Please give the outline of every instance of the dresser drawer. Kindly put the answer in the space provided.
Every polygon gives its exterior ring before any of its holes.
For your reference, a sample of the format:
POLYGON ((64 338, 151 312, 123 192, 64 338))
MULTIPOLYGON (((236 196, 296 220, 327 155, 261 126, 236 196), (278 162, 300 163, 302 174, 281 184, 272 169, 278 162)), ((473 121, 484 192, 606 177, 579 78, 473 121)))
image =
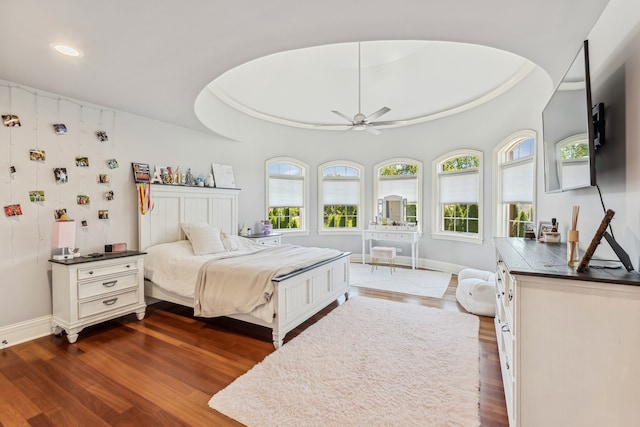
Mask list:
POLYGON ((109 293, 127 288, 138 286, 138 276, 137 272, 132 272, 132 274, 125 274, 117 276, 99 277, 94 280, 79 282, 78 287, 78 299, 80 300, 101 295, 102 294, 109 293))
POLYGON ((78 268, 77 272, 78 276, 78 280, 88 279, 97 277, 134 271, 137 271, 137 262, 124 261, 108 264, 102 262, 98 265, 84 268, 78 268))
POLYGON ((78 317, 82 318, 117 309, 128 305, 138 303, 138 288, 129 291, 93 300, 78 303, 78 317))

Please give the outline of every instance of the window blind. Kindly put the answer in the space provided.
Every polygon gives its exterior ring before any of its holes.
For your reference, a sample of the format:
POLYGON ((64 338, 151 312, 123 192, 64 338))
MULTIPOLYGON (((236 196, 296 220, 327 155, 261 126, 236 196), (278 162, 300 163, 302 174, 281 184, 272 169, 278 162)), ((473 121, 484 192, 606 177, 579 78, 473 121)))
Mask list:
POLYGON ((445 173, 439 175, 439 192, 440 204, 471 203, 478 203, 479 172, 476 170, 459 173, 445 173))
POLYGON ((534 176, 533 163, 531 160, 526 162, 520 162, 513 164, 504 164, 502 167, 502 203, 533 203, 533 198, 534 176))
POLYGON ((323 180, 322 196, 324 205, 359 205, 359 181, 349 180, 323 180))
POLYGON ((303 199, 304 192, 303 191, 303 179, 281 178, 269 177, 269 207, 303 207, 304 202, 303 199))

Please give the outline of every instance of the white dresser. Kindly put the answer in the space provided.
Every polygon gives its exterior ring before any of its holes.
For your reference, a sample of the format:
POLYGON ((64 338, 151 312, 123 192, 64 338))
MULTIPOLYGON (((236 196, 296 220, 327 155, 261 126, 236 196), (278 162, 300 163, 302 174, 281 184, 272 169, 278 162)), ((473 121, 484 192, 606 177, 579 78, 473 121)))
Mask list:
POLYGON ((564 243, 544 243, 516 238, 494 238, 497 255, 497 312, 495 323, 507 407, 511 426, 526 427, 581 426, 637 426, 640 419, 640 406, 637 401, 640 391, 640 273, 629 273, 623 268, 611 270, 590 268, 586 273, 578 273, 566 266, 566 248, 564 243))
POLYGON ((144 269, 143 260, 144 252, 128 251, 119 253, 108 253, 96 258, 75 258, 68 260, 49 260, 52 264, 52 294, 53 308, 52 327, 56 335, 65 330, 69 342, 73 343, 77 340, 79 332, 88 326, 131 313, 135 313, 140 321, 144 317, 146 308, 144 297, 144 269))

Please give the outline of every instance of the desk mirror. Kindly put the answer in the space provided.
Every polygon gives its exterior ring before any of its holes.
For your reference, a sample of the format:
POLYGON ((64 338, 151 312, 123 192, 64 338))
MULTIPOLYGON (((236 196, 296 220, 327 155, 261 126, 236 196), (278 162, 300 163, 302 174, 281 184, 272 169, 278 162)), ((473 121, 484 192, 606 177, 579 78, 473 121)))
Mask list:
POLYGON ((378 200, 378 216, 381 220, 386 219, 389 226, 393 224, 400 225, 406 223, 406 215, 407 199, 396 195, 390 195, 378 200))

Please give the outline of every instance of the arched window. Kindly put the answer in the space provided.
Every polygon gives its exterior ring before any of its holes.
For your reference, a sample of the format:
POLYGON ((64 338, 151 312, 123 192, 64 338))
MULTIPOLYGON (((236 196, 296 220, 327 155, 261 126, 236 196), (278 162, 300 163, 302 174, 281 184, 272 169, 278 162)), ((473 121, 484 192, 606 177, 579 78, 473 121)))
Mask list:
POLYGON ((266 187, 267 215, 272 224, 274 230, 290 233, 297 232, 308 232, 307 224, 308 186, 307 177, 308 166, 303 162, 289 158, 280 157, 266 160, 266 187))
POLYGON ((531 227, 535 233, 534 220, 536 135, 534 131, 524 130, 509 136, 496 147, 497 176, 494 182, 496 206, 495 211, 495 235, 502 237, 524 237, 527 227, 531 227))
POLYGON ((319 233, 324 234, 333 232, 342 233, 352 231, 360 232, 363 228, 364 178, 364 169, 362 165, 347 161, 332 161, 318 166, 318 179, 319 233))
POLYGON ((420 231, 422 226, 421 221, 423 208, 422 197, 422 177, 423 165, 421 161, 405 158, 390 159, 374 165, 374 201, 373 211, 375 216, 378 211, 378 201, 385 197, 395 195, 407 200, 405 222, 417 224, 420 231))
POLYGON ((438 239, 446 239, 478 243, 482 243, 483 235, 482 214, 482 153, 474 150, 458 150, 446 154, 433 161, 433 184, 434 204, 432 237, 438 239))

